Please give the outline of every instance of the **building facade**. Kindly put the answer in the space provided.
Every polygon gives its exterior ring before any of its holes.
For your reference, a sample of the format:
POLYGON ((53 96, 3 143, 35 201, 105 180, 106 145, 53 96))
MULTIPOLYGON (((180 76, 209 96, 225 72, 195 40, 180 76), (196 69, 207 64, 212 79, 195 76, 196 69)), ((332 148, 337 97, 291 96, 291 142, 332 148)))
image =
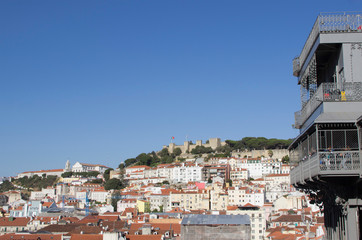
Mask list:
POLYGON ((289 147, 291 163, 295 167, 290 171, 292 185, 309 193, 311 200, 323 208, 328 239, 360 239, 361 225, 360 222, 362 213, 361 209, 362 205, 361 183, 362 168, 361 164, 362 102, 362 13, 343 13, 325 13, 318 16, 309 36, 299 56, 293 60, 293 75, 297 77, 301 92, 301 110, 295 113, 295 122, 294 127, 299 130, 299 134, 289 147))

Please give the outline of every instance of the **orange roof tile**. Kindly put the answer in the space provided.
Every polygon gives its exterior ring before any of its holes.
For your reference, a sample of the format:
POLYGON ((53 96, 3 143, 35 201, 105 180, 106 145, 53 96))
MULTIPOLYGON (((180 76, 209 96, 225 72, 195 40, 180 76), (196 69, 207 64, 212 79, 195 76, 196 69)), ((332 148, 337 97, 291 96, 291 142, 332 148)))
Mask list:
POLYGON ((89 240, 103 240, 103 235, 99 234, 71 234, 71 240, 86 240, 84 239, 89 240))
POLYGON ((60 234, 31 234, 25 233, 27 234, 15 233, 17 234, 13 233, 12 234, 8 234, 1 236, 0 235, 0 240, 9 240, 7 239, 16 240, 35 240, 39 239, 46 240, 60 240, 62 239, 62 235, 60 234))

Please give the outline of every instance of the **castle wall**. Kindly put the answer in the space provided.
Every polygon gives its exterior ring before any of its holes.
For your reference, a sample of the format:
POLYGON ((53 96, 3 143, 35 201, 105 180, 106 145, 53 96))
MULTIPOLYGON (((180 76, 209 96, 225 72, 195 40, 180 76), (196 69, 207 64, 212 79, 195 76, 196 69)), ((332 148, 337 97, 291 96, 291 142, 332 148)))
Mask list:
POLYGON ((202 143, 202 140, 198 140, 197 139, 196 144, 190 144, 190 142, 186 141, 185 141, 183 145, 177 145, 174 143, 170 143, 169 146, 163 146, 163 148, 167 148, 170 154, 171 153, 172 153, 175 148, 180 148, 182 152, 183 153, 187 153, 187 151, 191 152, 192 149, 196 148, 196 146, 199 146, 210 147, 214 150, 218 147, 223 146, 227 143, 223 142, 221 142, 220 138, 210 138, 208 143, 202 143))

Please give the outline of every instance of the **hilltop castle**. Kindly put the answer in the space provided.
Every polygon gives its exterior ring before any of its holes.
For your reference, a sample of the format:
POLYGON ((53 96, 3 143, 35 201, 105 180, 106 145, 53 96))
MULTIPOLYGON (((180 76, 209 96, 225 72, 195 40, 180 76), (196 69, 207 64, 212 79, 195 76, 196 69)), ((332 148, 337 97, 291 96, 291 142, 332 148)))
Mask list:
POLYGON ((164 145, 163 148, 167 148, 170 153, 172 153, 176 148, 180 148, 183 154, 191 152, 192 149, 196 148, 196 146, 199 146, 210 147, 214 150, 218 147, 220 147, 226 145, 226 142, 221 142, 220 138, 210 138, 206 143, 202 143, 202 140, 197 140, 195 145, 189 141, 185 141, 183 145, 177 145, 174 143, 170 143, 169 146, 164 145))

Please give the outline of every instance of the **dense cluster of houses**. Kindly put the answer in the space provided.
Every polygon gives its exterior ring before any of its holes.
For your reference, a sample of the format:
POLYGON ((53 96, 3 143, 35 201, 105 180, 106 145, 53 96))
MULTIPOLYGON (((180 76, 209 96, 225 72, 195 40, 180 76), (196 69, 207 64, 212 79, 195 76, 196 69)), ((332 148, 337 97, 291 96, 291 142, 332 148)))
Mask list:
POLYGON ((41 239, 51 239, 44 232, 56 239, 87 239, 187 239, 191 231, 210 232, 205 230, 210 225, 218 226, 220 233, 230 234, 230 226, 240 226, 232 232, 238 231, 239 236, 244 236, 249 239, 322 239, 325 233, 321 211, 317 206, 309 204, 309 197, 291 187, 289 175, 290 167, 275 159, 259 158, 213 158, 206 162, 201 159, 189 159, 184 162, 178 162, 170 164, 161 164, 155 167, 143 166, 133 166, 122 169, 117 169, 110 172, 110 178, 119 178, 128 183, 126 188, 119 191, 105 190, 102 184, 91 182, 96 178, 102 178, 107 167, 103 165, 76 163, 71 168, 68 161, 64 170, 47 170, 20 173, 18 177, 38 175, 57 175, 59 179, 56 185, 37 191, 32 191, 29 198, 25 200, 20 190, 1 193, 0 200, 2 218, 0 218, 0 239, 20 239, 26 235, 26 239, 37 239, 41 233, 41 239), (97 171, 101 173, 92 179, 77 176, 63 177, 58 173, 67 171, 80 172, 97 171), (230 223, 223 223, 225 217, 229 217, 230 223))

